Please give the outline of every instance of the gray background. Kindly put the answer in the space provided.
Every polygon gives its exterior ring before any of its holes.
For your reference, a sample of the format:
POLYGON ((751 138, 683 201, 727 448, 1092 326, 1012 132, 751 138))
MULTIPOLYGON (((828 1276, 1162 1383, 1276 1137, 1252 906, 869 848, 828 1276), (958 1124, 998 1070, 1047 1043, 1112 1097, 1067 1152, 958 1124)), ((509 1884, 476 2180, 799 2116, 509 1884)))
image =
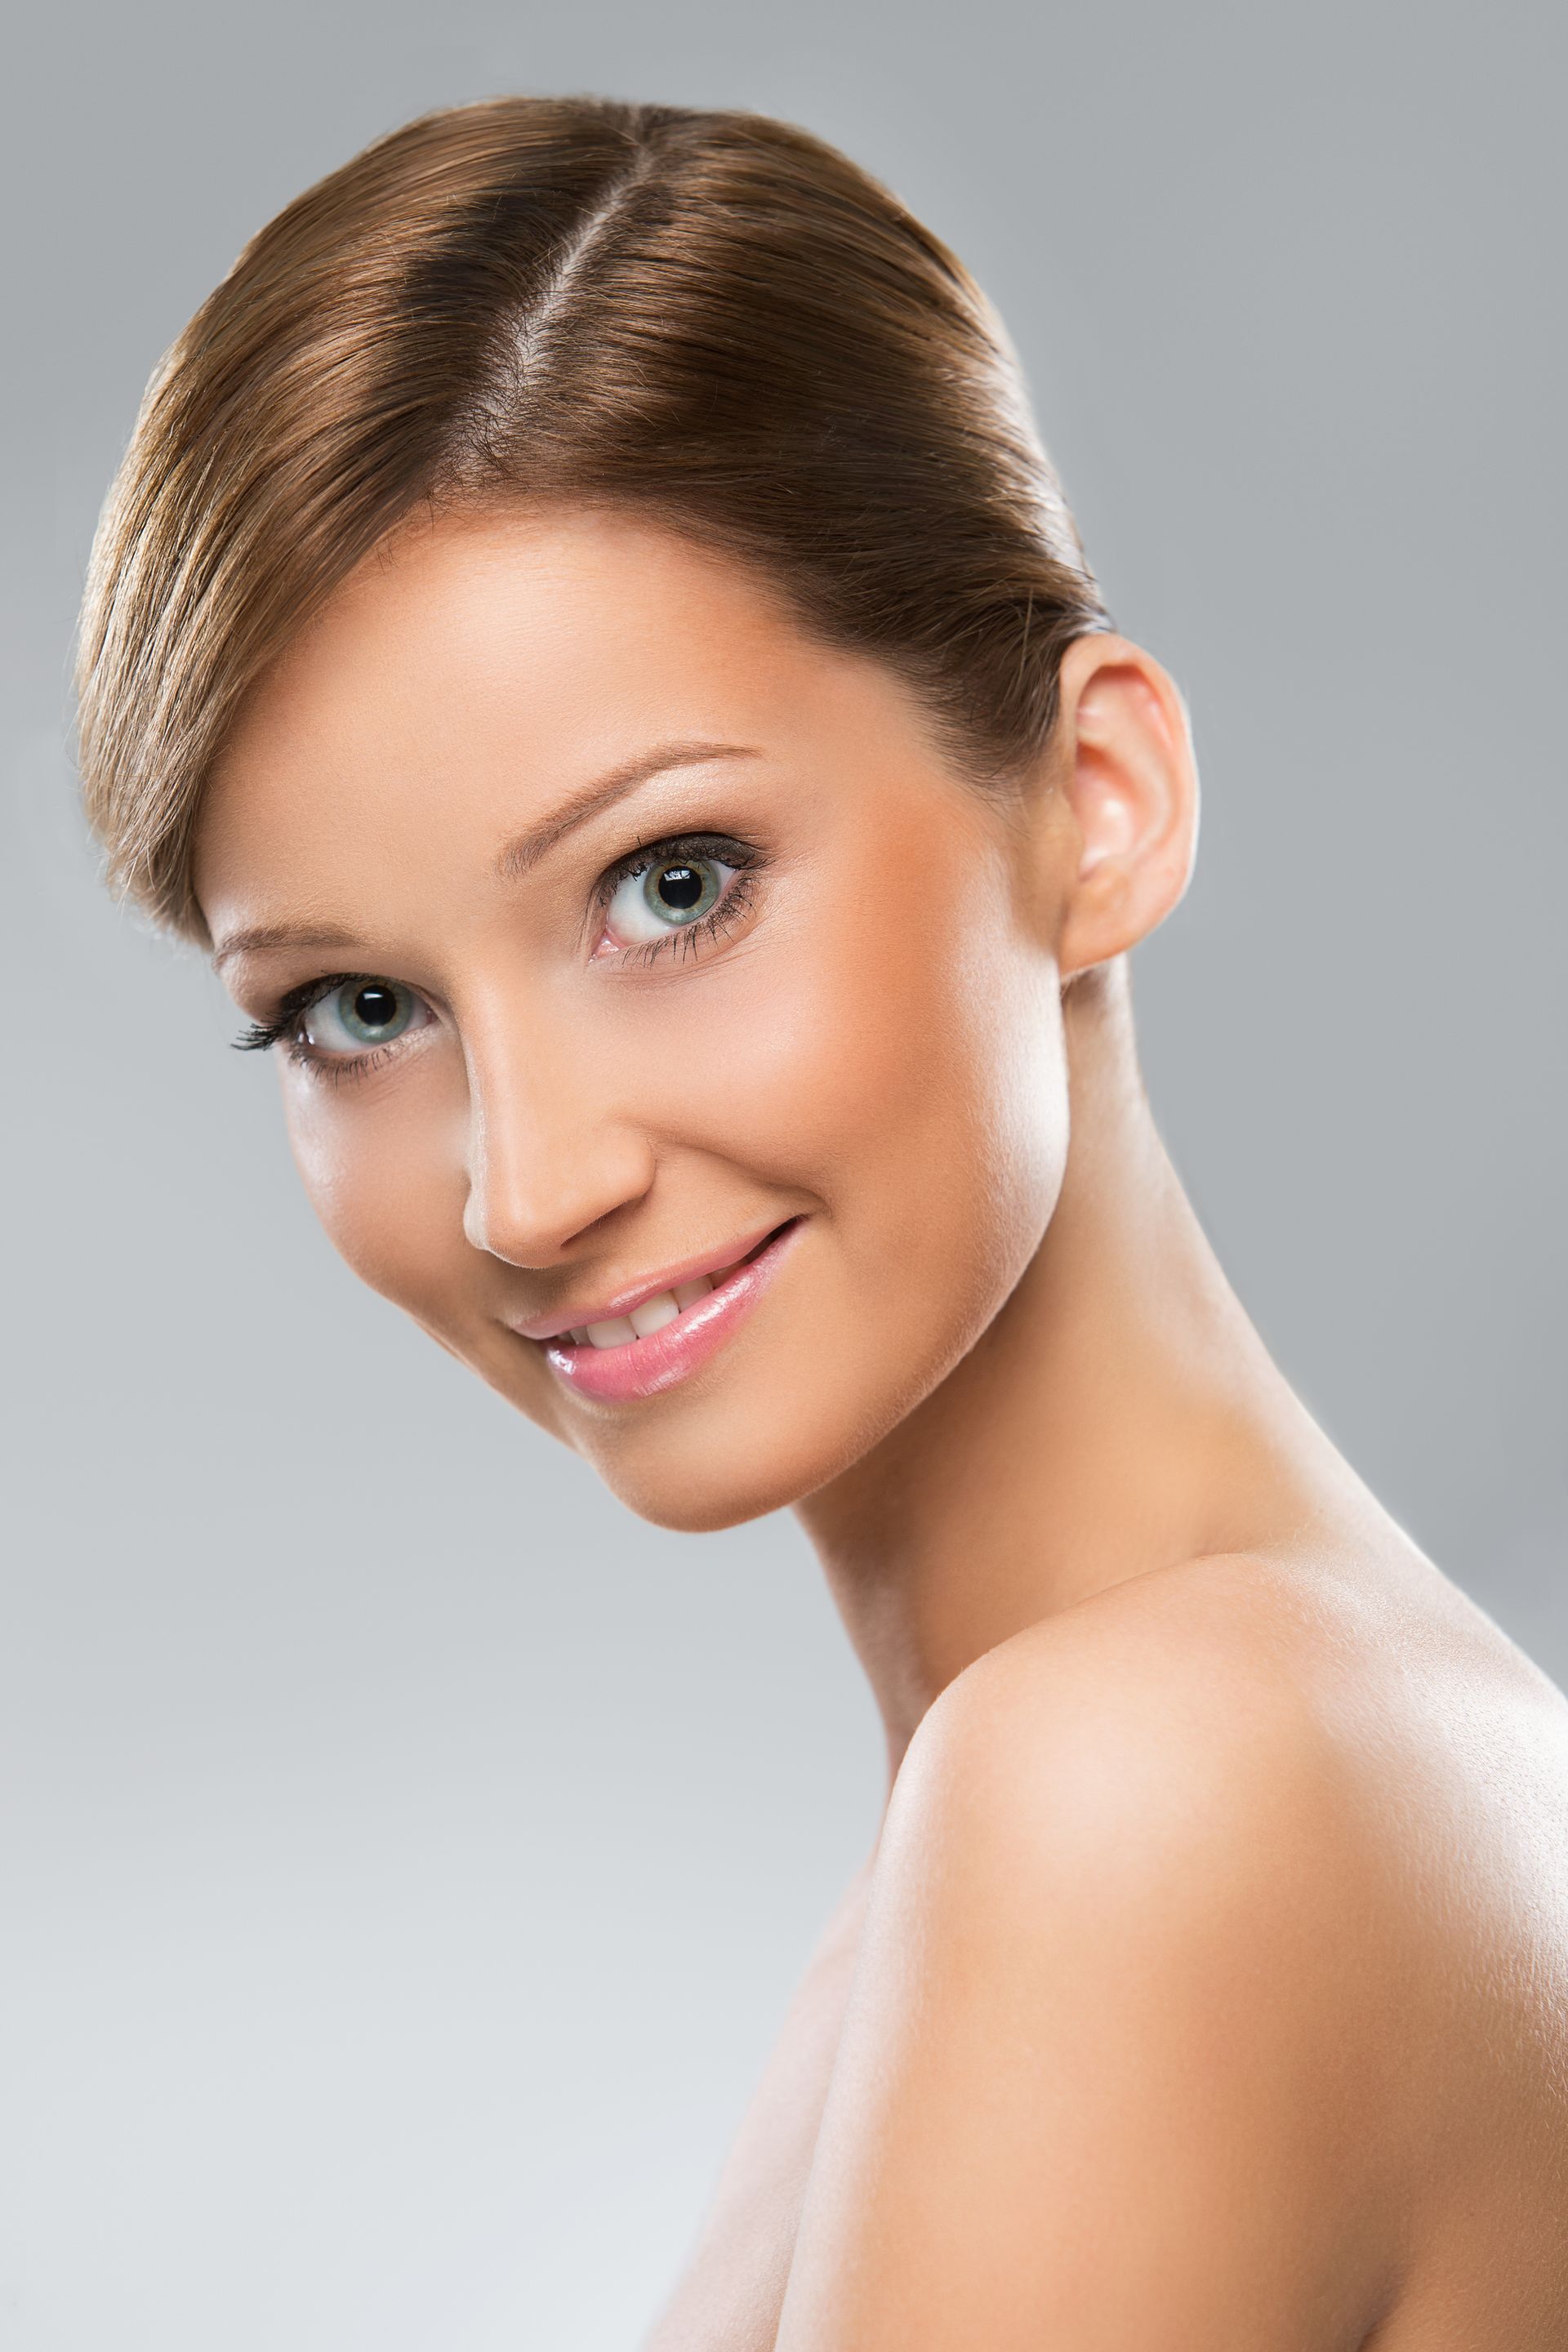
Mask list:
POLYGON ((105 904, 74 811, 65 735, 67 640, 94 516, 152 362, 248 234, 308 181, 426 105, 526 87, 755 106, 805 121, 882 173, 965 255, 1008 315, 1113 610, 1171 664, 1194 705, 1207 791, 1199 880, 1137 969, 1142 1034, 1161 1121, 1242 1296, 1312 1408, 1415 1536, 1560 1679, 1568 1674, 1564 1494, 1563 506, 1565 399, 1556 159, 1563 71, 1543 6, 1415 5, 901 5, 279 0, 268 8, 56 3, 21 31, 8 65, 4 707, 8 1470, 0 1759, 0 2339, 10 2352, 605 2352, 628 2347, 669 2276, 805 1948, 874 1828, 879 1743, 804 1545, 787 1521, 696 1541, 650 1532, 339 1267, 296 1193, 265 1066, 225 1052, 232 1022, 209 979, 105 904))

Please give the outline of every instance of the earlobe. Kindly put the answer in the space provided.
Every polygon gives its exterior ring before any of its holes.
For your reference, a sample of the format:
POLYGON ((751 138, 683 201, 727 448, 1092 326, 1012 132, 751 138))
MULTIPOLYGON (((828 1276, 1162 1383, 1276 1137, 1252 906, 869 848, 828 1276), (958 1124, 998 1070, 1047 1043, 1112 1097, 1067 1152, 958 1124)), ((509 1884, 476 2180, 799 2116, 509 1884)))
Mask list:
POLYGON ((1148 936, 1179 902, 1189 878, 1197 840, 1198 787, 1189 727, 1180 694, 1166 672, 1152 657, 1125 639, 1107 635, 1081 638, 1069 647, 1062 664, 1058 738, 1062 790, 1074 821, 1077 856, 1063 898, 1057 961, 1063 978, 1114 958, 1148 936))

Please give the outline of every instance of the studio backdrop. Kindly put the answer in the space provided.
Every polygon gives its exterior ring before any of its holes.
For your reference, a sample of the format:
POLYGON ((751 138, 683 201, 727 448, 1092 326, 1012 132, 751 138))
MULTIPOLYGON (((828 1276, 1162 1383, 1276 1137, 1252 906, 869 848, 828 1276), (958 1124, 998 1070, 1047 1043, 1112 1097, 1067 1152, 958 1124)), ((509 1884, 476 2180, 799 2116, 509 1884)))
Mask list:
POLYGON ((801 121, 881 175, 963 256, 1006 317, 1113 614, 1170 666, 1192 705, 1205 790, 1198 872, 1186 903, 1134 961, 1135 1001, 1155 1111, 1233 1283, 1313 1412, 1415 1538, 1560 1681, 1568 1676, 1564 1463, 1564 584, 1559 11, 1509 5, 1227 5, 631 0, 275 0, 60 1, 7 35, 4 695, 7 1477, 0 1680, 0 2344, 26 2352, 627 2352, 671 2277, 808 1943, 874 1834, 881 1742, 804 1542, 782 1519, 699 1540, 654 1533, 347 1274, 317 1231, 290 1170, 268 1065, 227 1051, 236 1016, 199 960, 164 946, 103 897, 74 798, 68 688, 71 625, 97 510, 156 358, 254 229, 308 183, 417 110, 502 90, 580 91, 762 110, 801 121))

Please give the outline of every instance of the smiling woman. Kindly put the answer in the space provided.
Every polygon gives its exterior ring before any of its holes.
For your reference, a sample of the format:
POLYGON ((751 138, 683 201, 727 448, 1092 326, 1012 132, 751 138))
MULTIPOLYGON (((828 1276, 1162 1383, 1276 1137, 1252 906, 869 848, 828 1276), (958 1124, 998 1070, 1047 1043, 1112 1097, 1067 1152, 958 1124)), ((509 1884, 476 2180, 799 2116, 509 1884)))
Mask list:
POLYGON ((1158 1140, 1137 1074, 1125 956, 1180 900, 1196 839, 1196 782, 1184 707, 1159 663, 1111 630, 1037 438, 1002 329, 961 266, 883 190, 805 134, 749 117, 518 99, 415 122, 306 194, 246 250, 154 380, 99 539, 81 637, 87 798, 121 888, 213 953, 258 1049, 276 1048, 296 1161, 348 1263, 655 1522, 696 1530, 793 1507, 815 1543, 887 1723, 892 1791, 879 1843, 815 1959, 685 2282, 654 2339, 661 2352, 911 2352, 1236 2345, 1301 2352, 1545 2352, 1568 2332, 1568 1703, 1384 1514, 1289 1391, 1223 1278, 1158 1140))
MULTIPOLYGON (((714 1527, 797 1499, 836 1475, 977 1337, 1034 1253, 1061 1170, 1060 1062, 1051 1039, 1055 987, 1040 952, 1018 959, 1011 818, 950 769, 919 706, 887 667, 818 644, 749 572, 643 518, 549 504, 412 520, 273 665, 214 761, 195 835, 194 879, 232 988, 259 1020, 248 1041, 283 1044, 294 1146, 330 1231, 348 1259, 527 1411, 586 1452, 634 1507, 673 1527, 714 1527), (684 1382, 722 1342, 738 1365, 752 1346, 752 1312, 787 1258, 834 1249, 834 1278, 771 1339, 767 1443, 746 1381, 696 1392, 674 1420, 602 1409, 684 1382), (942 1285, 901 1283, 941 1200, 942 1285), (618 1327, 700 1279, 711 1286, 658 1333, 618 1327), (977 1189, 977 1140, 1012 1127, 1015 1140, 977 1189), (910 1187, 916 1163, 942 1186, 910 1187)), ((1085 641, 1115 671, 1118 640, 1085 641)))

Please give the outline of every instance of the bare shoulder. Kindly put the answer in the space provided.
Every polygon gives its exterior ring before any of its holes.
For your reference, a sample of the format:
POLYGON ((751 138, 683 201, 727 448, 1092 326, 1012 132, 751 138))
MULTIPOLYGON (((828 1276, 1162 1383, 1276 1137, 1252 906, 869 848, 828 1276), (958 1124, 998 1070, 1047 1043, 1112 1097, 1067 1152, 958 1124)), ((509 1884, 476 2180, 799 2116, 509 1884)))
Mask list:
POLYGON ((1351 1629, 1263 1561, 1228 1557, 1127 1581, 999 1645, 958 1677, 926 1716, 901 1771, 885 1856, 895 1870, 931 1836, 948 1858, 961 1851, 980 1864, 995 1839, 1048 1885, 1067 1864, 1086 1895, 1097 1878, 1136 1900, 1159 1900, 1163 1887, 1207 1894, 1210 1875, 1241 1874, 1260 1897, 1289 1848, 1282 1896, 1314 1865, 1332 1875, 1365 1837, 1364 1802, 1373 1794, 1364 1736, 1383 1706, 1379 1678, 1351 1629))
POLYGON ((790 2281, 780 2347, 1020 2347, 1048 2340, 1341 2346, 1370 2332, 1388 2293, 1388 2200, 1360 2095, 1370 2037, 1346 2028, 1347 2011, 1368 1998, 1363 1916, 1376 1873, 1358 1842, 1328 1745, 1259 1618, 1249 1633, 1195 1599, 1129 1593, 1066 1614, 989 1654, 956 1680, 926 1717, 900 1771, 879 1855, 862 1955, 790 2281))
POLYGON ((1509 2189, 1516 2220, 1532 2168, 1562 2152, 1539 2031, 1549 2026, 1551 1948, 1503 1948, 1554 1912, 1568 1946, 1562 1832, 1551 1685, 1514 1674, 1503 1642, 1475 1638, 1439 1591, 1284 1572, 1264 1560, 1233 1557, 1131 1580, 992 1651, 955 1681, 927 1715, 900 1770, 876 1866, 865 1938, 791 2278, 780 2348, 1036 2343, 1054 2328, 1078 2341, 1246 2342, 1256 2347, 1360 2344, 1386 2314, 1415 2231, 1451 2238, 1437 2197, 1470 2212, 1501 2137, 1524 2120, 1532 2155, 1509 2189), (1498 2003, 1543 1987, 1541 2016, 1498 2033, 1498 2003))
POLYGON ((1000 1646, 963 1674, 929 1712, 904 1762, 879 1863, 872 1915, 889 1938, 919 1945, 934 1974, 948 1955, 973 2003, 1005 2011, 1031 1985, 1039 1999, 1072 2004, 1075 2031, 1185 2072, 1193 2109, 1210 2113, 1227 2081, 1236 2101, 1235 2128, 1273 2136, 1299 2168, 1312 2134, 1326 2173, 1352 2156, 1352 2082, 1365 2089, 1356 2045, 1376 2046, 1403 1969, 1388 1865, 1399 1834, 1377 1759, 1377 1678, 1258 1561, 1197 1562, 1181 1575, 1134 1580, 1000 1646))
POLYGON ((1524 1836, 1533 1862, 1568 1829, 1568 1699, 1446 1580, 1291 1571, 1260 1557, 1220 1556, 1127 1580, 999 1645, 961 1675, 931 1710, 908 1756, 895 1802, 915 1834, 927 1821, 1025 1838, 1048 1871, 1066 1851, 1122 1876, 1147 1863, 1157 1888, 1166 1843, 1190 1864, 1244 1869, 1261 1893, 1288 1839, 1292 1885, 1317 1868, 1323 1900, 1339 1889, 1369 1918, 1358 1863, 1385 1872, 1390 1843, 1420 1856, 1424 1834, 1494 1826, 1524 1836))

